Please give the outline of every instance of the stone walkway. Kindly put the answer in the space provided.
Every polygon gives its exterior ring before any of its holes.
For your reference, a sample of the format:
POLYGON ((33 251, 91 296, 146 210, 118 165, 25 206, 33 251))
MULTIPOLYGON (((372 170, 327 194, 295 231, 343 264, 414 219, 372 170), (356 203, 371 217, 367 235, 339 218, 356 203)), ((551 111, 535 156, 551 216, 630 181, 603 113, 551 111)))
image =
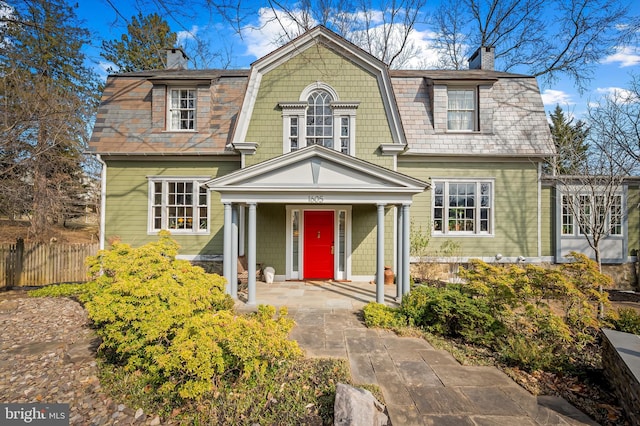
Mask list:
MULTIPOLYGON (((362 322, 359 309, 370 301, 375 301, 375 286, 364 283, 317 283, 277 283, 271 286, 260 285, 257 293, 258 303, 286 306, 297 324, 291 335, 310 357, 337 357, 348 358, 354 383, 374 383, 380 386, 393 425, 510 425, 526 426, 533 425, 593 425, 597 424, 562 398, 547 396, 535 397, 518 385, 495 367, 473 366, 461 366, 448 352, 435 349, 423 339, 400 337, 391 332, 366 328, 362 322)), ((395 287, 386 287, 386 303, 394 304, 395 287)), ((239 310, 254 309, 239 303, 239 310)))
MULTIPOLYGON (((287 283, 268 286, 260 282, 258 289, 258 302, 280 306, 286 305, 297 324, 291 335, 311 357, 343 357, 349 360, 354 382, 378 384, 382 390, 393 425, 567 425, 596 424, 561 398, 532 396, 494 367, 462 367, 445 351, 436 350, 422 339, 399 337, 389 332, 365 328, 359 316, 361 307, 375 299, 375 286, 362 283, 287 283)), ((95 358, 96 339, 89 328, 86 313, 78 303, 69 299, 29 298, 21 291, 0 292, 0 402, 34 403, 70 403, 70 425, 157 425, 161 423, 159 417, 150 417, 140 410, 114 401, 103 393, 97 374, 95 358)), ((393 304, 394 287, 387 287, 386 303, 393 304)), ((256 306, 245 306, 241 301, 236 305, 239 310, 253 310, 256 306)))

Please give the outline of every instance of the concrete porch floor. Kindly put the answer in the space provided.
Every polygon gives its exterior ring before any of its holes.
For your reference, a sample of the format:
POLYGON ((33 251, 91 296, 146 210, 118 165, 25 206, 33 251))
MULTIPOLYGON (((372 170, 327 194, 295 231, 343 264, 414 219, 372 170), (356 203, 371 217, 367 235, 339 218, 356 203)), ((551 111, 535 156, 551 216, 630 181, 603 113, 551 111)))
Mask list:
MULTIPOLYGON (((269 284, 260 281, 256 282, 256 298, 257 304, 268 304, 276 307, 285 306, 292 308, 361 310, 367 303, 376 301, 376 285, 371 283, 337 281, 309 280, 307 281, 298 281, 276 282, 269 284)), ((385 303, 389 306, 399 306, 395 300, 396 294, 396 285, 385 285, 385 303)), ((251 308, 246 303, 247 297, 246 292, 239 292, 238 301, 235 306, 240 309, 251 308)))

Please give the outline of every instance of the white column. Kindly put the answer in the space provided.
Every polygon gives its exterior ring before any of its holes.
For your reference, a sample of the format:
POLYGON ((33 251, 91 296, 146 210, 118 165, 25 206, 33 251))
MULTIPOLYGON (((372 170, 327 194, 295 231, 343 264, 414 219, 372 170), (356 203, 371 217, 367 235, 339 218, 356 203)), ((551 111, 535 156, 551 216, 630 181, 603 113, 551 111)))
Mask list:
POLYGON ((245 205, 238 205, 239 213, 239 243, 238 250, 239 256, 245 256, 245 235, 246 231, 245 226, 245 205))
POLYGON ((238 209, 239 205, 234 205, 236 206, 232 206, 232 223, 231 232, 232 234, 231 239, 232 253, 231 274, 232 278, 231 285, 231 294, 232 298, 237 299, 238 295, 238 209))
POLYGON ((231 278, 232 251, 231 240, 232 242, 231 234, 232 222, 231 203, 226 202, 223 203, 224 213, 224 222, 223 245, 223 275, 227 282, 225 290, 226 294, 230 294, 231 288, 230 286, 232 281, 231 278))
POLYGON ((397 222, 396 239, 397 237, 396 250, 396 264, 395 268, 396 274, 396 300, 401 303, 402 300, 403 290, 403 238, 404 234, 403 231, 404 227, 403 216, 403 210, 401 205, 396 206, 397 222))
POLYGON ((384 304, 384 231, 384 212, 385 204, 377 204, 377 259, 376 266, 377 264, 376 281, 376 302, 379 303, 384 304))
POLYGON ((256 304, 256 202, 248 203, 249 210, 248 217, 248 236, 247 259, 248 283, 248 297, 247 304, 252 305, 256 304))
POLYGON ((409 212, 410 204, 403 204, 402 207, 403 228, 402 255, 403 260, 402 263, 403 295, 410 293, 410 210, 409 212))

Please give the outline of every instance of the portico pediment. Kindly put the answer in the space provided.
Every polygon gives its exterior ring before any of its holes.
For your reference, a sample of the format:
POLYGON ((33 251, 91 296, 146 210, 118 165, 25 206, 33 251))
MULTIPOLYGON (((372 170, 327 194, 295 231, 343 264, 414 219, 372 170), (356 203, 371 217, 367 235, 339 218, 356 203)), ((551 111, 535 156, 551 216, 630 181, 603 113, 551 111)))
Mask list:
POLYGON ((304 196, 315 195, 323 195, 323 202, 338 202, 369 203, 378 201, 391 202, 410 202, 413 195, 424 191, 428 183, 318 145, 314 145, 243 169, 230 174, 207 182, 209 188, 221 193, 223 200, 238 202, 245 198, 260 202, 305 202, 304 196))

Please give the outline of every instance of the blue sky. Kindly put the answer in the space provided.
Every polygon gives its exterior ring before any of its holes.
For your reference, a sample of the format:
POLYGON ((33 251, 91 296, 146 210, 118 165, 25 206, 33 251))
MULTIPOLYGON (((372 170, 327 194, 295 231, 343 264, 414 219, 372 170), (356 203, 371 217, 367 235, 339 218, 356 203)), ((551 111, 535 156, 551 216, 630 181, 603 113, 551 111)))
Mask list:
MULTIPOLYGON (((280 28, 277 23, 269 23, 270 11, 256 6, 254 14, 249 16, 252 26, 262 28, 258 31, 245 26, 242 39, 222 22, 210 21, 207 13, 202 13, 191 19, 181 17, 177 19, 165 16, 173 31, 177 32, 182 43, 189 43, 192 34, 209 39, 213 49, 225 52, 224 57, 232 68, 247 68, 253 61, 272 50, 275 46, 272 42, 280 28)), ((619 49, 614 55, 603 58, 595 70, 594 78, 586 91, 580 95, 570 79, 562 78, 548 86, 541 84, 543 99, 547 112, 552 111, 558 103, 568 114, 583 117, 589 101, 595 101, 616 90, 624 90, 630 81, 633 74, 640 75, 640 44, 619 49)), ((102 39, 111 40, 119 38, 126 29, 124 21, 109 4, 108 0, 81 0, 76 11, 79 17, 85 21, 85 26, 96 35, 94 42, 88 53, 97 68, 105 75, 104 70, 107 66, 99 56, 100 43, 102 39)), ((431 33, 425 28, 418 26, 413 38, 414 43, 422 48, 426 55, 432 48, 430 44, 431 33)), ((137 13, 130 0, 109 0, 127 20, 137 13)), ((640 16, 640 0, 631 0, 631 10, 633 15, 640 16)), ((208 66, 219 67, 222 62, 214 62, 208 66)))

